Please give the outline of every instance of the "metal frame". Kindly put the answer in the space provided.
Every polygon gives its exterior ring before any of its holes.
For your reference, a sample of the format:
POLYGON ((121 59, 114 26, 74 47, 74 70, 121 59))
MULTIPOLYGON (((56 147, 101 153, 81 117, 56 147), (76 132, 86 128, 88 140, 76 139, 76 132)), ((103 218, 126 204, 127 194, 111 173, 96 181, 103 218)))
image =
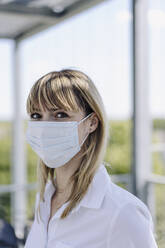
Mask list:
MULTIPOLYGON (((13 69, 14 69, 13 73, 14 77, 13 98, 14 112, 12 136, 13 136, 12 149, 12 180, 13 184, 17 185, 21 185, 25 183, 26 183, 26 166, 24 140, 24 124, 22 119, 21 106, 21 97, 22 87, 20 75, 19 70, 21 61, 20 60, 20 52, 19 43, 16 41, 14 45, 13 58, 13 69)), ((16 191, 11 195, 12 211, 12 219, 11 221, 17 231, 17 236, 22 236, 22 231, 25 225, 26 217, 26 191, 16 191)))
MULTIPOLYGON (((50 27, 62 22, 63 21, 96 5, 102 2, 109 1, 107 0, 82 0, 84 1, 79 1, 74 4, 73 4, 62 12, 58 13, 54 12, 49 9, 41 9, 43 8, 36 9, 28 8, 21 6, 18 9, 18 5, 16 6, 8 4, 7 6, 1 6, 0 4, 0 12, 5 13, 18 14, 23 16, 26 15, 29 17, 38 17, 42 18, 42 23, 37 25, 29 30, 24 30, 26 31, 21 33, 17 36, 15 37, 11 37, 15 40, 20 41, 25 39, 33 35, 49 28, 50 27)), ((6 38, 4 37, 0 37, 1 38, 6 38)))
POLYGON ((133 149, 134 158, 132 166, 133 172, 133 186, 134 194, 138 195, 146 203, 146 196, 144 192, 145 183, 147 178, 151 171, 151 131, 152 129, 151 124, 151 120, 149 106, 149 92, 148 69, 148 36, 147 17, 148 1, 139 0, 135 0, 133 3, 133 78, 133 102, 134 100, 133 108, 134 106, 133 117, 134 128, 133 137, 133 149))

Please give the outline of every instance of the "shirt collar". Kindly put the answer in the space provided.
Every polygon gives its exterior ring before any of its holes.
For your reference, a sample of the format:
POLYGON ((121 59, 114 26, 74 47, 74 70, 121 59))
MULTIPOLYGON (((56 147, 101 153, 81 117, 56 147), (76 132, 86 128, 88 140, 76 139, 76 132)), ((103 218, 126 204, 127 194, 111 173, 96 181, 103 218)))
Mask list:
POLYGON ((110 178, 104 165, 102 164, 98 169, 96 173, 97 174, 95 174, 86 194, 80 203, 80 206, 83 206, 89 208, 96 208, 94 209, 100 208, 102 202, 106 192, 110 178))
MULTIPOLYGON (((85 195, 82 199, 77 205, 71 212, 72 213, 76 211, 82 206, 88 208, 92 208, 96 209, 100 208, 109 184, 110 184, 111 180, 111 179, 103 163, 101 165, 96 172, 90 185, 85 195)), ((47 186, 45 192, 45 196, 46 202, 50 204, 50 200, 52 195, 54 192, 54 187, 50 181, 47 186)), ((64 203, 60 209, 56 212, 56 217, 59 217, 70 201, 65 203, 64 203)))

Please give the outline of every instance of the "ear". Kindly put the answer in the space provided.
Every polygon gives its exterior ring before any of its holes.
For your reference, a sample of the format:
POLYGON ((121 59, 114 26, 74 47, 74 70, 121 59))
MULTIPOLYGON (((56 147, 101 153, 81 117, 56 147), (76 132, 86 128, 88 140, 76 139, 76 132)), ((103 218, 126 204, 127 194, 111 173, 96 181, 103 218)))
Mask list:
POLYGON ((93 113, 90 118, 89 133, 90 133, 94 132, 97 128, 99 123, 99 120, 96 114, 97 113, 93 113))

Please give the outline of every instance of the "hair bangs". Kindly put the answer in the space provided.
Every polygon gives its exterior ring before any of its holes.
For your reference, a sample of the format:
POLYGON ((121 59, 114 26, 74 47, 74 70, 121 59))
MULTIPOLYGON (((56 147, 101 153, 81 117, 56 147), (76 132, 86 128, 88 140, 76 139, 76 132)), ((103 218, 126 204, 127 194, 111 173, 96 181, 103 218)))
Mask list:
POLYGON ((63 109, 67 111, 71 111, 78 112, 80 107, 79 104, 78 100, 75 95, 73 87, 69 79, 65 80, 62 80, 62 78, 56 78, 51 78, 47 80, 41 79, 43 80, 38 80, 31 90, 27 100, 27 111, 28 113, 32 113, 36 111, 42 111, 54 109, 63 109))

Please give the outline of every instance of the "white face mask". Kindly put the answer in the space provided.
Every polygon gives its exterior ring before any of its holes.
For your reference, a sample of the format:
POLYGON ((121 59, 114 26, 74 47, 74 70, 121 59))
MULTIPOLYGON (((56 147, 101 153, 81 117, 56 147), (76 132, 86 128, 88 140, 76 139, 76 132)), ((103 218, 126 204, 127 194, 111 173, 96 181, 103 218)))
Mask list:
POLYGON ((78 122, 76 121, 67 122, 43 121, 34 121, 28 120, 28 127, 26 133, 26 141, 30 144, 32 148, 44 162, 48 167, 53 168, 57 168, 64 165, 66 163, 75 155, 80 151, 81 147, 89 134, 85 137, 80 146, 80 143, 79 145, 78 125, 83 121, 89 117, 92 113, 90 114, 78 122))

